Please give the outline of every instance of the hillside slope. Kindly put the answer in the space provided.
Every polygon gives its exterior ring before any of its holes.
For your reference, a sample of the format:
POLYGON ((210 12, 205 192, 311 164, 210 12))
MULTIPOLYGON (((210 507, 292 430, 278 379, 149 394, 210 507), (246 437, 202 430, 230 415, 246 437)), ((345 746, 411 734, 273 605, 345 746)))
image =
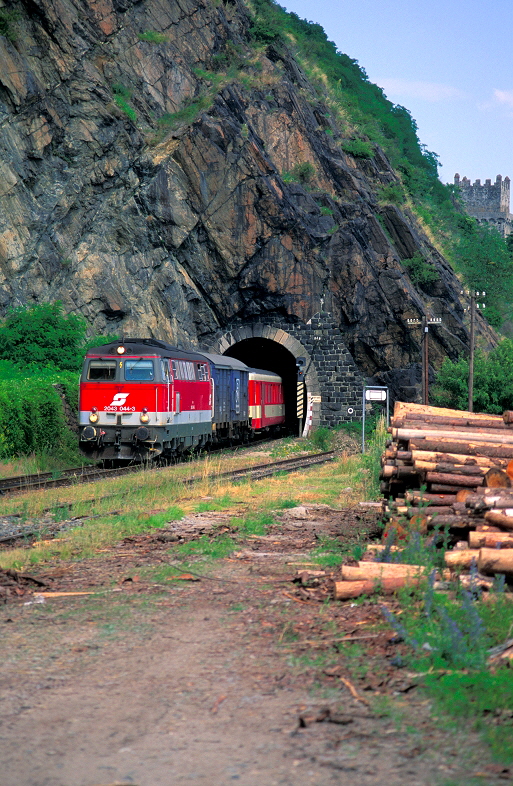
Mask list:
MULTIPOLYGON (((469 344, 458 279, 410 213, 386 202, 386 193, 399 181, 380 147, 364 152, 354 147, 354 129, 342 128, 287 47, 256 40, 250 10, 239 0, 37 0, 21 0, 19 18, 9 18, 0 45, 0 314, 16 304, 61 299, 66 310, 83 313, 94 331, 154 335, 185 346, 205 346, 223 328, 241 323, 306 322, 320 311, 332 313, 360 370, 366 375, 401 369, 418 362, 420 333, 408 327, 407 319, 428 313, 443 317, 444 327, 433 330, 431 358, 436 365, 446 355, 454 358, 469 344), (432 271, 420 288, 413 285, 404 260, 432 271)), ((479 321, 479 331, 493 344, 494 333, 479 321)))

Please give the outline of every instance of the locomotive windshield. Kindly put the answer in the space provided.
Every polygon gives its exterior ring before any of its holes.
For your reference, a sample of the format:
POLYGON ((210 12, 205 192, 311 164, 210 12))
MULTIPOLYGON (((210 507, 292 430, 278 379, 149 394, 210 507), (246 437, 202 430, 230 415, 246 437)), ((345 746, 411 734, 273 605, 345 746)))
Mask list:
POLYGON ((87 375, 87 380, 114 380, 116 375, 116 360, 90 360, 87 375))
POLYGON ((150 381, 154 380, 154 365, 153 361, 149 359, 140 358, 135 360, 130 359, 125 361, 125 380, 130 381, 150 381))

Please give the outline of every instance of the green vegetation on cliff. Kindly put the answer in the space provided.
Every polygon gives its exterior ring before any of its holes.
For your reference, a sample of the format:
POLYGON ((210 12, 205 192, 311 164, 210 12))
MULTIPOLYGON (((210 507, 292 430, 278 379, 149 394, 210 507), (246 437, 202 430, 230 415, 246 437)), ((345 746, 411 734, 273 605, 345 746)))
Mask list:
MULTIPOLYGON (((376 188, 378 200, 410 208, 421 221, 435 243, 468 287, 488 291, 486 317, 495 328, 510 333, 513 320, 513 260, 505 242, 496 231, 485 228, 466 215, 454 186, 442 184, 438 177, 438 156, 427 149, 419 140, 415 121, 407 109, 388 100, 381 88, 369 81, 366 72, 354 59, 339 51, 320 25, 300 18, 294 13, 288 12, 272 0, 246 0, 254 18, 249 31, 255 46, 291 51, 302 67, 316 91, 319 99, 328 107, 342 133, 341 149, 354 157, 363 158, 373 156, 377 144, 385 151, 398 177, 398 182, 376 188)), ((423 274, 416 264, 413 276, 423 274)))

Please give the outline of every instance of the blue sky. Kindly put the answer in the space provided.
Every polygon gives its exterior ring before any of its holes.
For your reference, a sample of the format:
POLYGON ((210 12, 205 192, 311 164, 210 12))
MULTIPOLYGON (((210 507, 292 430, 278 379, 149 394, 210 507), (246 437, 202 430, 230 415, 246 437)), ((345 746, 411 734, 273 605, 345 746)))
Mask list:
POLYGON ((513 0, 433 0, 429 3, 418 0, 289 0, 279 4, 303 18, 319 23, 341 51, 356 59, 372 81, 382 87, 390 100, 409 109, 417 123, 419 140, 441 157, 440 179, 452 183, 455 172, 474 180, 495 179, 497 174, 513 178, 513 0))

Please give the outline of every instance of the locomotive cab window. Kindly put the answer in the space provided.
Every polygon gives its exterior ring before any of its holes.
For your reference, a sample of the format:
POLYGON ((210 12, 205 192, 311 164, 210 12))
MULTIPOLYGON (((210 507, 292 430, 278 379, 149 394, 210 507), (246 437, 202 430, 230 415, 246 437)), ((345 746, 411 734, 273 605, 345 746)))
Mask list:
POLYGON ((114 380, 116 376, 116 368, 117 364, 116 360, 91 360, 88 367, 87 376, 87 380, 114 380))
POLYGON ((130 381, 154 381, 154 365, 153 361, 149 359, 139 358, 140 359, 128 360, 125 361, 125 380, 130 381))

